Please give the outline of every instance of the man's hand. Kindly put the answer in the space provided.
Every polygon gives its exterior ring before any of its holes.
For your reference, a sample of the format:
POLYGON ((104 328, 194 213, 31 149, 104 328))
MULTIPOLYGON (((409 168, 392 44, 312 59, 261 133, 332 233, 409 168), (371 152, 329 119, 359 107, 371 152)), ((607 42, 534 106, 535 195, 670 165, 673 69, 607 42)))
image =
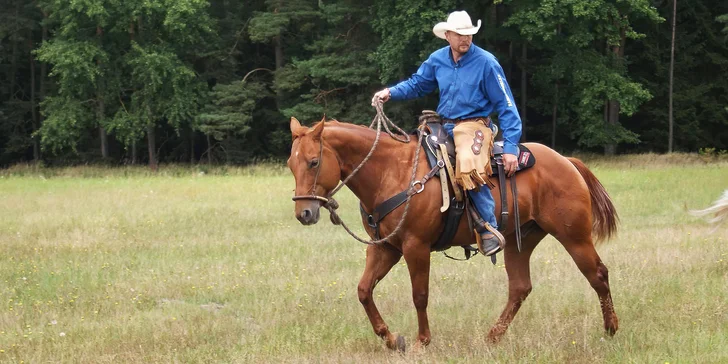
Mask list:
POLYGON ((377 103, 382 103, 387 102, 390 98, 391 94, 390 93, 390 89, 386 88, 382 90, 375 93, 372 99, 371 104, 372 106, 376 106, 377 103))
POLYGON ((518 166, 518 161, 516 155, 503 153, 503 158, 504 168, 507 177, 511 177, 516 171, 518 166))

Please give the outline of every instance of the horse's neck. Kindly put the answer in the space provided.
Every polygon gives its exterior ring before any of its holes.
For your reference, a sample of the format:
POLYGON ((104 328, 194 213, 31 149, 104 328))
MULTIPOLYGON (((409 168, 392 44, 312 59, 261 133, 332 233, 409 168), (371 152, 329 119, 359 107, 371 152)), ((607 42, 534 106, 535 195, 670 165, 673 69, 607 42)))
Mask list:
MULTIPOLYGON (((414 150, 413 142, 406 144, 394 140, 384 132, 382 132, 377 146, 371 157, 347 183, 347 187, 355 194, 368 209, 373 208, 375 204, 401 191, 395 189, 402 188, 402 176, 410 174, 412 158, 414 150)), ((354 125, 341 123, 337 126, 327 127, 325 138, 327 142, 336 152, 341 165, 342 180, 351 174, 360 164, 371 150, 376 138, 376 131, 354 125)))

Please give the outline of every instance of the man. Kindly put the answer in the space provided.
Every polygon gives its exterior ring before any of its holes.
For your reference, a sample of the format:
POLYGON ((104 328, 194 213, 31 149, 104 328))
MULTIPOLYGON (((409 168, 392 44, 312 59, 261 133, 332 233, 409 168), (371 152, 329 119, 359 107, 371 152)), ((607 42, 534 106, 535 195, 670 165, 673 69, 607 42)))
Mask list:
MULTIPOLYGON (((423 96, 438 88, 440 96, 437 112, 447 122, 444 126, 450 136, 456 135, 456 154, 472 152, 479 155, 482 150, 487 159, 490 155, 490 139, 483 144, 471 142, 478 138, 483 143, 482 133, 476 135, 475 139, 470 138, 470 145, 463 145, 457 141, 458 130, 478 128, 484 126, 490 128, 491 124, 488 115, 497 111, 500 126, 503 131, 504 147, 503 163, 507 176, 512 176, 517 168, 518 141, 521 135, 522 123, 501 66, 493 55, 472 43, 472 35, 477 33, 481 25, 480 19, 477 26, 473 26, 470 16, 464 11, 457 11, 450 14, 446 22, 441 22, 434 26, 433 32, 437 37, 447 40, 449 45, 436 51, 423 63, 412 77, 393 86, 377 92, 372 99, 372 104, 394 100, 403 100, 423 96)), ((478 247, 482 254, 489 256, 501 251, 506 241, 497 230, 497 222, 494 214, 495 204, 489 188, 477 186, 475 188, 464 186, 480 215, 486 222, 485 230, 479 230, 478 247)), ((478 184, 482 185, 486 183, 481 179, 478 184)), ((488 139, 493 134, 488 133, 488 139)))

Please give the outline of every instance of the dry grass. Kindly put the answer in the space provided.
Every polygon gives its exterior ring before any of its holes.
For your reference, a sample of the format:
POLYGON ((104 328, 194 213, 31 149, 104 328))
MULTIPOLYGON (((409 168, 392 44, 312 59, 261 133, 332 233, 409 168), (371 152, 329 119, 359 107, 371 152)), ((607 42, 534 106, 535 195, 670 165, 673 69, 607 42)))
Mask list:
MULTIPOLYGON (((292 178, 279 166, 205 171, 169 166, 154 176, 141 169, 76 168, 32 170, 24 166, 0 172, 0 323, 0 362, 316 362, 656 362, 690 362, 715 363, 728 362, 728 226, 713 231, 709 224, 688 214, 686 210, 708 207, 728 185, 727 163, 691 164, 694 177, 686 178, 684 166, 662 161, 641 165, 625 157, 613 160, 590 160, 594 170, 614 199, 622 220, 618 237, 597 249, 608 268, 621 329, 614 338, 604 338, 596 295, 557 241, 547 237, 532 258, 533 291, 500 345, 486 345, 484 338, 506 301, 505 269, 478 257, 466 263, 449 261, 439 254, 432 254, 430 313, 433 342, 429 348, 400 355, 388 352, 374 334, 356 296, 356 286, 363 267, 365 248, 325 219, 315 227, 301 227, 293 217, 292 178)), ((411 345, 417 329, 406 266, 401 261, 374 292, 377 303, 390 328, 404 334, 411 345)), ((359 218, 355 198, 348 194, 340 199, 345 220, 353 222, 359 218)))

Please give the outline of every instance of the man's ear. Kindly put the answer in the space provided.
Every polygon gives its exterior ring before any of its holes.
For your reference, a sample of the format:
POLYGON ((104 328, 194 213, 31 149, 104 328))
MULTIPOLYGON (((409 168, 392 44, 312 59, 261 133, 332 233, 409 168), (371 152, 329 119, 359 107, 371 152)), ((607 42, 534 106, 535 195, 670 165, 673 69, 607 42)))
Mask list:
POLYGON ((318 141, 322 140, 321 139, 324 128, 325 123, 322 121, 315 125, 311 133, 313 140, 318 141))
POLYGON ((300 122, 294 117, 291 117, 290 124, 290 128, 292 136, 293 141, 294 140, 298 137, 304 135, 307 130, 307 128, 301 126, 300 122))

